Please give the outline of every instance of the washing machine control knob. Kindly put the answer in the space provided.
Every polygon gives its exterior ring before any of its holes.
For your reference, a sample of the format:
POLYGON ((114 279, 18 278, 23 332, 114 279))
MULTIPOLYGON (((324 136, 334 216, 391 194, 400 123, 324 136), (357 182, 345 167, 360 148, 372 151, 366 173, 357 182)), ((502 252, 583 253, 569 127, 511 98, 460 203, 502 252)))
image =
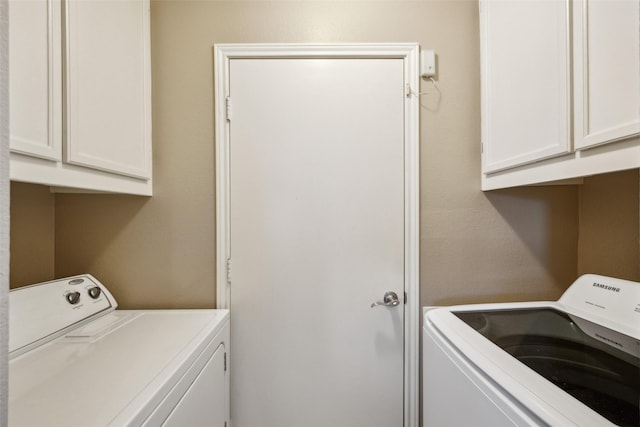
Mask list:
POLYGON ((89 296, 93 299, 95 299, 99 298, 101 294, 101 290, 100 287, 96 286, 95 287, 89 288, 88 291, 89 296))
POLYGON ((80 292, 76 291, 72 292, 70 292, 65 295, 66 299, 69 303, 73 305, 77 304, 80 300, 80 292))

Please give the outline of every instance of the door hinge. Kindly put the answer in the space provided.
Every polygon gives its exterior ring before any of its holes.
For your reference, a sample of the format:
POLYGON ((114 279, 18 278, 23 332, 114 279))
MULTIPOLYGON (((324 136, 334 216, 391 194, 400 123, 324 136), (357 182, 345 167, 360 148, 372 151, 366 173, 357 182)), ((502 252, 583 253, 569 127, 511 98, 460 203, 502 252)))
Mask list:
POLYGON ((407 83, 405 86, 405 96, 406 98, 410 98, 412 93, 413 93, 410 84, 407 83))
POLYGON ((481 144, 481 154, 484 154, 484 145, 482 141, 481 144))
POLYGON ((231 283, 231 258, 228 258, 226 263, 227 275, 226 280, 227 278, 227 284, 230 285, 231 283))
POLYGON ((224 370, 226 373, 227 369, 227 354, 225 351, 224 356, 224 370))
POLYGON ((404 292, 404 303, 406 306, 408 298, 407 293, 408 292, 404 292))
POLYGON ((226 98, 226 120, 230 121, 231 119, 232 113, 232 109, 231 98, 232 97, 228 96, 226 98))

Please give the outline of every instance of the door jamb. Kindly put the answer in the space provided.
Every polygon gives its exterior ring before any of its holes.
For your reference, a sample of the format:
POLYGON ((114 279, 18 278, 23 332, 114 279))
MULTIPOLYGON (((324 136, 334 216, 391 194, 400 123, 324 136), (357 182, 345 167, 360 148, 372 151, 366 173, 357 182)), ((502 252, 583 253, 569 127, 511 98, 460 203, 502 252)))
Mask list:
POLYGON ((229 130, 227 98, 229 91, 229 65, 231 59, 248 58, 381 58, 398 58, 403 60, 406 87, 404 132, 405 208, 405 291, 407 295, 405 306, 404 369, 404 427, 419 427, 419 331, 420 326, 419 291, 419 100, 415 93, 419 91, 419 45, 415 43, 391 43, 387 44, 215 44, 214 49, 214 60, 216 183, 216 298, 218 308, 230 308, 230 262, 229 215, 230 211, 229 178, 229 130))

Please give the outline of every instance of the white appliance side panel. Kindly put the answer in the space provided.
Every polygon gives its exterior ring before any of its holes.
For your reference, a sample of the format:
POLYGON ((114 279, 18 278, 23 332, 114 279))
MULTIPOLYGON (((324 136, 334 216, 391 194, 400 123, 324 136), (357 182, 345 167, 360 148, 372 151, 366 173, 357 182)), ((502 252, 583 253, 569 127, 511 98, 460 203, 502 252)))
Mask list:
POLYGON ((517 403, 509 400, 506 394, 502 394, 497 387, 481 377, 478 373, 473 373, 473 367, 461 358, 452 353, 444 344, 439 342, 425 329, 423 333, 423 425, 443 427, 478 426, 518 426, 543 425, 539 419, 535 421, 518 407, 517 403))
POLYGON ((225 382, 225 344, 220 344, 203 369, 167 419, 161 426, 166 427, 224 427, 226 420, 226 404, 227 400, 225 382))
MULTIPOLYGON (((141 425, 140 418, 130 424, 145 427, 156 427, 167 422, 177 426, 201 426, 204 421, 209 426, 223 426, 225 421, 229 420, 230 413, 229 352, 230 328, 229 322, 225 321, 224 325, 210 342, 194 363, 157 406, 151 415, 141 425), (218 356, 221 360, 214 361, 218 356)), ((113 426, 118 427, 119 423, 113 422, 113 426)))

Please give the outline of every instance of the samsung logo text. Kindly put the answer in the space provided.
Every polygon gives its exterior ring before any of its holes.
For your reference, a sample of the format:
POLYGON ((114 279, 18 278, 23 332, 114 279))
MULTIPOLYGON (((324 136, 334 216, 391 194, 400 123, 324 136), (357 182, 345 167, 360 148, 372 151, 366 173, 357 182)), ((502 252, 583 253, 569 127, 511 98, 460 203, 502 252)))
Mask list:
POLYGON ((616 292, 620 292, 620 288, 612 286, 606 285, 600 283, 594 282, 592 286, 595 287, 601 288, 602 289, 611 291, 616 292))

